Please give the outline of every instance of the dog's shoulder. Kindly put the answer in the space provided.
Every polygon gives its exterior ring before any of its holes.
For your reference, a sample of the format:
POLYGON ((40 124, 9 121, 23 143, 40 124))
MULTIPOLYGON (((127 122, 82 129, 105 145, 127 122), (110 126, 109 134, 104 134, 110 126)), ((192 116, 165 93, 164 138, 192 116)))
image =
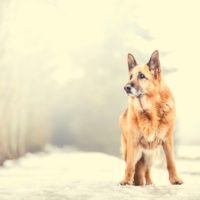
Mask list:
POLYGON ((161 101, 165 103, 169 104, 169 106, 173 107, 174 105, 174 98, 172 93, 168 86, 163 82, 162 81, 160 92, 161 101))
POLYGON ((173 95, 171 91, 167 85, 163 82, 162 85, 160 92, 160 97, 161 99, 160 104, 159 108, 160 106, 160 113, 161 115, 173 112, 175 111, 175 103, 173 95))

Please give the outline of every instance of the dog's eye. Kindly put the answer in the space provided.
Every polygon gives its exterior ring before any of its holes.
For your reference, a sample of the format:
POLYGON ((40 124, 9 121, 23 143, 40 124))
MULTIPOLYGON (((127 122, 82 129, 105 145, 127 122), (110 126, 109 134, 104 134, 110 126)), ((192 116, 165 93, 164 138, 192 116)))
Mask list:
POLYGON ((138 75, 138 79, 144 79, 145 77, 146 76, 142 73, 139 73, 138 75))
POLYGON ((133 75, 131 73, 130 77, 130 81, 132 79, 133 75))

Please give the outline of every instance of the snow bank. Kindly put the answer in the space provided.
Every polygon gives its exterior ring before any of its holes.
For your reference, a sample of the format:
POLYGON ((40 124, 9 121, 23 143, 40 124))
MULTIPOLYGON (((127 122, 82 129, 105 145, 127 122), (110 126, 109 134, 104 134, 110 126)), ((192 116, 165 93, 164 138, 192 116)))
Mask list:
POLYGON ((117 183, 122 179, 124 172, 124 162, 117 158, 101 153, 71 152, 64 149, 50 149, 47 153, 29 154, 22 158, 16 161, 6 161, 4 167, 0 168, 0 200, 19 200, 23 199, 36 200, 42 200, 46 199, 50 200, 75 199, 93 199, 97 200, 108 199, 122 200, 129 199, 145 200, 154 199, 174 199, 178 200, 191 199, 199 199, 200 193, 199 189, 200 183, 200 171, 199 171, 200 162, 198 161, 179 160, 177 163, 180 174, 184 181, 184 185, 178 186, 173 186, 169 184, 166 170, 154 168, 152 175, 155 185, 142 187, 128 186, 121 186, 117 183))

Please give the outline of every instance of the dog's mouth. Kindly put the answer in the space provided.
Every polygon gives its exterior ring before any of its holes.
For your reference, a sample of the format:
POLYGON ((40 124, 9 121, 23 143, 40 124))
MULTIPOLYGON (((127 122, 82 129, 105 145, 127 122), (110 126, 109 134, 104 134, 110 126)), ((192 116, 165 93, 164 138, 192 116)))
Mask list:
POLYGON ((143 93, 139 88, 138 90, 135 88, 131 86, 127 85, 124 87, 124 88, 128 96, 136 97, 140 97, 144 94, 143 93))
POLYGON ((127 93, 128 96, 137 97, 139 98, 140 97, 144 94, 143 93, 139 91, 137 91, 133 92, 127 93))

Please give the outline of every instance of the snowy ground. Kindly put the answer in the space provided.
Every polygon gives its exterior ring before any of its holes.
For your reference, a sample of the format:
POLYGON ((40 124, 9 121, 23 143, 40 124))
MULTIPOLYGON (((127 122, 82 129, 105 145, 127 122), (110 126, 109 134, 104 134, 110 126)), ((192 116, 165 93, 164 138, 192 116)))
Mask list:
POLYGON ((0 200, 60 200, 64 199, 69 200, 83 200, 91 199, 100 200, 105 199, 124 200, 128 199, 141 200, 162 199, 191 200, 196 200, 200 199, 200 161, 197 157, 189 159, 183 158, 177 161, 177 165, 180 176, 184 180, 184 184, 180 186, 174 186, 169 184, 166 170, 162 169, 154 168, 152 176, 154 181, 154 185, 141 187, 129 186, 121 186, 118 184, 123 176, 124 170, 124 162, 117 158, 100 153, 71 152, 64 150, 54 149, 50 148, 47 153, 29 154, 17 161, 7 161, 1 169, 0 167, 0 200))

